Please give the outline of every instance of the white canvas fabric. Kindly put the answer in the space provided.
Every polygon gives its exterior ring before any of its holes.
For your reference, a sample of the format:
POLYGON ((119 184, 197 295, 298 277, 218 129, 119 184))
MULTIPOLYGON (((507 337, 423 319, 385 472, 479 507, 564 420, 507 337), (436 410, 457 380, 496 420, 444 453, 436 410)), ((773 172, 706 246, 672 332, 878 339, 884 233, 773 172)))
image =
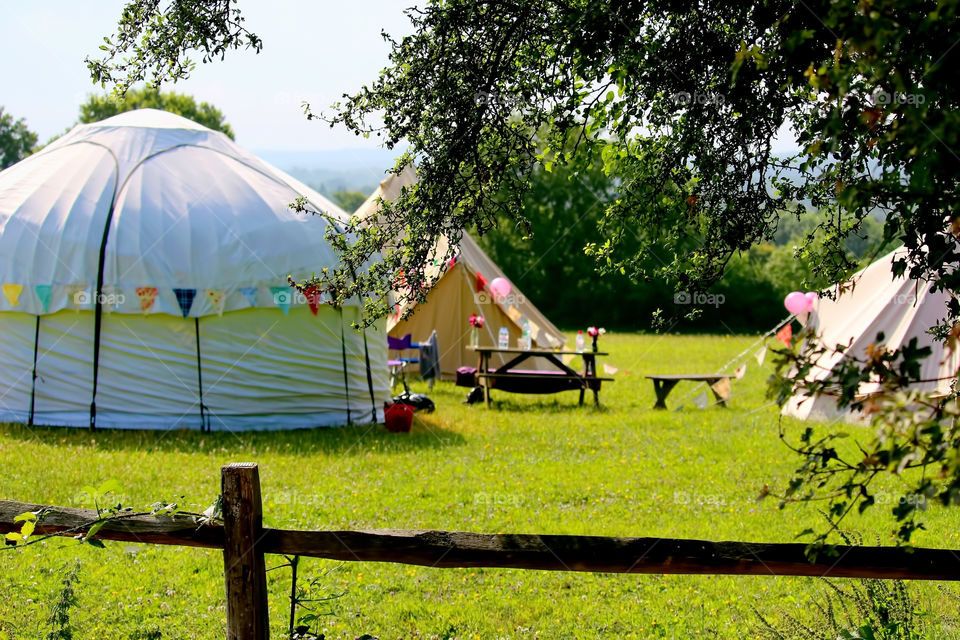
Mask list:
MULTIPOLYGON (((511 281, 512 292, 505 300, 494 300, 487 291, 477 292, 477 272, 489 283, 499 276, 510 280, 469 235, 464 234, 457 248, 455 265, 449 266, 429 294, 426 303, 418 305, 410 317, 401 318, 405 308, 399 309, 387 319, 387 330, 390 336, 400 338, 409 333, 414 342, 426 341, 434 330, 437 334, 442 379, 455 379, 457 368, 464 365, 476 365, 478 360, 476 353, 468 349, 471 331, 468 319, 472 313, 483 316, 486 322, 480 333, 480 344, 497 345, 499 327, 507 327, 510 335, 510 345, 515 347, 522 334, 522 318, 530 320, 532 342, 535 347, 556 348, 563 346, 567 339, 511 281)), ((377 220, 380 200, 390 202, 399 197, 403 189, 415 187, 417 176, 413 167, 408 166, 398 175, 389 175, 353 214, 364 220, 377 220)), ((524 366, 552 370, 554 366, 541 357, 525 361, 524 366)), ((448 247, 446 238, 442 238, 434 253, 439 257, 445 256, 448 247)), ((495 367, 507 362, 503 356, 493 354, 490 365, 495 367)), ((431 267, 434 276, 439 274, 441 266, 437 263, 431 267)))
POLYGON ((334 425, 382 418, 382 403, 389 395, 383 325, 359 334, 349 327, 360 313, 356 301, 341 310, 320 303, 316 313, 286 285, 288 274, 300 280, 338 261, 324 236, 327 226, 345 221, 348 215, 321 195, 239 147, 224 135, 165 111, 139 110, 76 127, 40 152, 0 173, 0 343, 5 356, 0 363, 0 420, 88 427, 96 377, 96 426, 130 428, 200 428, 202 419, 211 429, 267 429, 334 425), (288 205, 300 196, 326 217, 295 213, 288 205), (102 301, 99 346, 96 350, 96 301, 102 301))
MULTIPOLYGON (((867 346, 877 342, 878 333, 884 333, 883 344, 892 349, 902 347, 916 337, 920 346, 930 346, 934 352, 922 364, 921 379, 931 381, 918 384, 912 388, 944 395, 950 392, 952 379, 960 365, 960 353, 947 354, 943 344, 934 339, 926 332, 946 315, 949 294, 942 292, 932 293, 928 283, 918 283, 907 278, 893 278, 891 263, 902 249, 897 249, 851 277, 852 288, 833 300, 821 298, 809 320, 817 330, 822 344, 832 349, 816 363, 814 379, 823 379, 845 356, 832 351, 836 345, 851 345, 846 354, 856 357, 863 357, 867 346)), ((844 416, 830 397, 811 398, 798 394, 784 406, 783 413, 801 418, 828 420, 844 416)), ((874 390, 873 385, 864 385, 859 392, 866 395, 874 390)))
MULTIPOLYGON (((137 296, 128 293, 137 287, 154 286, 160 288, 159 311, 180 315, 172 289, 178 287, 237 290, 242 287, 285 286, 287 274, 302 278, 337 260, 322 234, 327 226, 321 218, 292 212, 288 204, 304 195, 312 207, 343 221, 348 215, 330 201, 239 147, 224 135, 170 113, 147 109, 127 112, 98 123, 78 126, 46 148, 0 174, 0 271, 4 282, 27 286, 18 306, 0 298, 0 308, 41 314, 73 306, 67 294, 95 286, 102 238, 109 217, 104 266, 104 283, 128 294, 116 310, 139 312, 137 296), (53 285, 51 304, 45 311, 29 287, 35 285, 53 285)), ((229 295, 224 311, 252 306, 244 295, 229 295)), ((217 313, 199 297, 190 315, 217 313)), ((275 306, 269 295, 261 298, 256 306, 275 306)))

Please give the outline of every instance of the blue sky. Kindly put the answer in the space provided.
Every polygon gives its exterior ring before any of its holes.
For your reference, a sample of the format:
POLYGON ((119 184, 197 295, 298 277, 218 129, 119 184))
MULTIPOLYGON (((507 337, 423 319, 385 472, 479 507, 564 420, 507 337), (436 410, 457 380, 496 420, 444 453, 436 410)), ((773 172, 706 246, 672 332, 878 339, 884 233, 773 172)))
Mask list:
MULTIPOLYGON (((355 2, 288 0, 239 0, 248 27, 264 39, 264 50, 258 55, 244 51, 230 52, 225 61, 198 66, 191 79, 166 88, 194 95, 219 107, 235 130, 238 142, 251 150, 283 149, 299 150, 373 147, 377 144, 316 122, 307 122, 300 107, 303 100, 324 107, 375 78, 387 61, 388 48, 380 36, 382 30, 399 37, 411 31, 402 9, 414 3, 395 0, 362 0, 355 2)), ((83 57, 96 54, 104 36, 112 34, 124 3, 120 0, 81 2, 74 0, 44 0, 40 2, 4 2, 0 24, 0 104, 15 117, 23 117, 43 142, 75 124, 79 106, 89 94, 102 92, 90 79, 83 57)))
MULTIPOLYGON (((320 122, 305 120, 301 105, 305 100, 315 107, 327 107, 342 96, 375 79, 387 62, 388 47, 381 38, 381 29, 398 38, 412 30, 402 10, 417 0, 358 0, 354 2, 305 0, 239 0, 248 27, 264 39, 264 50, 258 55, 245 51, 230 52, 225 61, 198 66, 189 80, 167 87, 215 104, 233 127, 239 143, 252 151, 283 150, 301 151, 377 147, 376 141, 359 138, 340 128, 332 129, 320 122)), ((97 55, 104 36, 112 34, 124 0, 44 0, 35 2, 5 2, 0 23, 0 105, 16 117, 23 117, 43 142, 73 126, 85 97, 102 90, 92 83, 83 60, 86 55, 97 55)), ((776 149, 782 152, 794 146, 792 136, 783 129, 776 149)))

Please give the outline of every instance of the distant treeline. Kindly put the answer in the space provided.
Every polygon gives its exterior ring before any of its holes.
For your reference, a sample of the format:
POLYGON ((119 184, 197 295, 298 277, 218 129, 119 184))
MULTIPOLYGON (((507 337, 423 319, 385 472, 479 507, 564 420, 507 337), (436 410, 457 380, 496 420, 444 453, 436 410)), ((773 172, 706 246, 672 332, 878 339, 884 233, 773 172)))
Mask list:
MULTIPOLYGON (((670 283, 654 278, 639 283, 618 272, 601 275, 596 272, 594 259, 583 252, 585 243, 603 241, 598 222, 613 191, 603 171, 595 170, 572 176, 562 171, 536 173, 523 207, 535 234, 528 239, 521 230, 502 225, 477 240, 523 293, 558 326, 570 328, 594 325, 623 330, 650 330, 657 310, 664 320, 663 329, 673 332, 699 331, 736 332, 765 331, 787 315, 782 299, 793 290, 818 288, 826 283, 814 278, 807 260, 795 257, 795 250, 820 222, 818 214, 809 212, 799 218, 792 212, 784 212, 773 239, 732 258, 723 279, 708 292, 677 292, 670 283), (692 321, 684 318, 694 305, 703 310, 699 318, 692 321)), ((882 223, 870 217, 864 221, 860 232, 846 241, 847 254, 856 262, 868 261, 882 235, 882 223)), ((660 257, 649 255, 650 264, 655 270, 660 257)))

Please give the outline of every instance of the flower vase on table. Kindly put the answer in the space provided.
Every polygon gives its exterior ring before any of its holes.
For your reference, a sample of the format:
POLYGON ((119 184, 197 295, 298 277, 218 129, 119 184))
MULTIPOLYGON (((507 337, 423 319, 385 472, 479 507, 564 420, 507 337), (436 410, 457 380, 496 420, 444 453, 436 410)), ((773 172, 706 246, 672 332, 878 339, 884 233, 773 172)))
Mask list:
POLYGON ((604 328, 599 328, 592 326, 587 329, 588 334, 592 339, 592 352, 598 352, 598 340, 599 336, 605 334, 606 332, 604 328))
POLYGON ((471 326, 470 341, 470 346, 476 347, 479 346, 479 329, 483 327, 485 320, 482 315, 472 314, 469 319, 469 322, 471 326))

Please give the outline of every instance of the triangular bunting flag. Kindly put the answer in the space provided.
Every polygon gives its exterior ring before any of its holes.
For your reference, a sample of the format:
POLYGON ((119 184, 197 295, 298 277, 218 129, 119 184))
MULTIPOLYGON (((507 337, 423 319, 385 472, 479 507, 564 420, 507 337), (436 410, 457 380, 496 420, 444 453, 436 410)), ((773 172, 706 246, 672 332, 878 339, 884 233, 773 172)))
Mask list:
POLYGON ((767 349, 765 345, 757 351, 755 355, 755 359, 757 360, 758 364, 762 366, 764 362, 767 349))
POLYGON ((288 314, 292 300, 292 291, 290 287, 286 286, 282 286, 280 287, 270 287, 271 294, 275 305, 281 309, 284 314, 288 314))
POLYGON ((222 317, 226 295, 226 291, 221 289, 208 289, 204 292, 211 307, 216 311, 217 315, 222 317))
POLYGON ((52 285, 36 285, 35 290, 37 297, 41 304, 41 308, 44 313, 48 312, 51 299, 52 289, 52 285))
POLYGON ((315 286, 312 286, 305 288, 304 293, 309 307, 314 316, 317 315, 321 300, 321 292, 319 287, 315 286))
POLYGON ((724 378, 711 385, 712 390, 723 400, 727 400, 730 396, 731 388, 730 378, 724 378))
POLYGON ((747 365, 748 364, 744 363, 735 370, 734 375, 736 380, 741 380, 745 376, 747 369, 747 365))
POLYGON ((2 287, 4 296, 12 306, 19 306, 19 297, 23 289, 23 285, 13 284, 3 284, 2 287))
POLYGON ((484 291, 488 283, 480 271, 475 272, 476 280, 476 292, 480 292, 484 291))
POLYGON ((792 335, 792 324, 788 322, 788 323, 778 331, 775 336, 778 340, 782 342, 788 349, 791 345, 792 335))
POLYGON ((173 290, 175 294, 183 316, 185 319, 189 315, 192 305, 197 293, 197 289, 193 288, 174 288, 173 290))
POLYGON ((704 391, 697 396, 693 400, 694 404, 701 410, 706 409, 709 404, 708 397, 704 391))
POLYGON ((532 337, 534 342, 536 342, 541 330, 538 324, 532 320, 528 319, 529 326, 530 330, 530 333, 532 337))
POLYGON ((257 307, 257 287, 243 287, 238 289, 240 293, 244 296, 252 307, 257 307))
POLYGON ((157 287, 137 287, 135 290, 138 298, 141 311, 146 314, 152 309, 156 300, 158 293, 157 287))
POLYGON ((604 374, 611 376, 617 373, 619 369, 604 362, 603 367, 604 374))

